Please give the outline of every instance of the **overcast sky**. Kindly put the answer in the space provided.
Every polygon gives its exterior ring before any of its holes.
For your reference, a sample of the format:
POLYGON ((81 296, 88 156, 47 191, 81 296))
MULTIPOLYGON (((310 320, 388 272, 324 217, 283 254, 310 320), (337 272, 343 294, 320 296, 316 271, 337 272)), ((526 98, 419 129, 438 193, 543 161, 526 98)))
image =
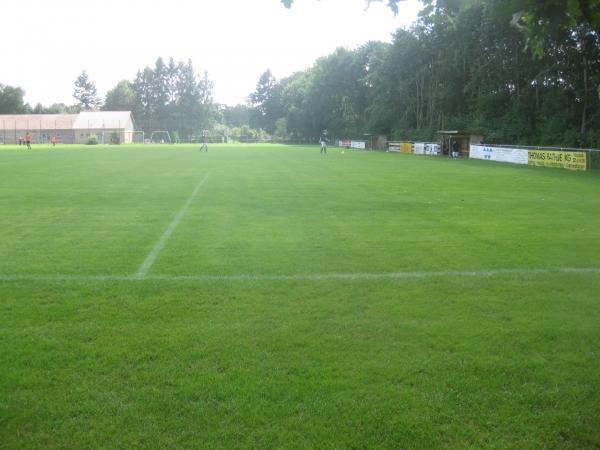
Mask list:
POLYGON ((289 10, 276 0, 12 0, 3 2, 0 32, 3 54, 0 69, 0 83, 22 87, 26 92, 25 101, 31 104, 73 103, 73 84, 77 76, 85 69, 102 97, 122 79, 133 80, 138 69, 153 65, 160 55, 166 60, 171 56, 177 61, 191 60, 199 74, 206 70, 214 84, 214 97, 217 102, 231 105, 244 102, 247 95, 253 91, 261 74, 269 68, 278 79, 311 66, 318 57, 329 54, 338 46, 354 48, 370 40, 390 42, 392 33, 399 27, 408 27, 416 18, 420 5, 418 0, 401 1, 400 12, 396 17, 382 2, 373 1, 368 9, 366 0, 296 0, 289 10))

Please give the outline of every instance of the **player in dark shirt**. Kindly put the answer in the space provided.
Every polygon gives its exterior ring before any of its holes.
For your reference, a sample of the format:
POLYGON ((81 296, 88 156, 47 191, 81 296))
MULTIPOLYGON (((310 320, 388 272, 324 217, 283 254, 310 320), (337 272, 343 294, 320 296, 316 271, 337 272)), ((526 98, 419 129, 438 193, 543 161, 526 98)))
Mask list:
POLYGON ((208 139, 208 130, 203 130, 202 134, 203 138, 203 143, 200 149, 200 151, 204 150, 204 151, 208 152, 207 137, 208 139))
POLYGON ((320 144, 321 148, 320 153, 326 155, 327 153, 327 140, 328 142, 327 135, 327 130, 323 130, 320 137, 320 144))

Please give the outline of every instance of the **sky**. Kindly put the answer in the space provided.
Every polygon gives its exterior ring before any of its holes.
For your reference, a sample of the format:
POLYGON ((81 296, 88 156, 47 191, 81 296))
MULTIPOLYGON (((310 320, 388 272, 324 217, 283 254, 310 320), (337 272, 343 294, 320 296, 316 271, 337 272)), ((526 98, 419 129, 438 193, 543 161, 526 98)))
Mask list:
POLYGON ((400 13, 396 16, 383 2, 360 0, 295 0, 291 9, 287 9, 277 0, 20 0, 3 2, 3 18, 0 33, 3 56, 0 68, 0 83, 24 88, 26 102, 31 104, 74 103, 73 92, 75 79, 85 69, 102 97, 122 79, 132 80, 138 70, 153 65, 158 57, 173 57, 176 62, 191 59, 199 75, 208 70, 208 77, 214 84, 214 98, 216 102, 232 105, 245 103, 246 98, 255 88, 261 74, 268 68, 278 80, 310 67, 317 58, 331 54, 338 46, 353 49, 371 40, 390 42, 392 33, 399 28, 407 28, 417 17, 420 6, 418 0, 400 1, 400 13))

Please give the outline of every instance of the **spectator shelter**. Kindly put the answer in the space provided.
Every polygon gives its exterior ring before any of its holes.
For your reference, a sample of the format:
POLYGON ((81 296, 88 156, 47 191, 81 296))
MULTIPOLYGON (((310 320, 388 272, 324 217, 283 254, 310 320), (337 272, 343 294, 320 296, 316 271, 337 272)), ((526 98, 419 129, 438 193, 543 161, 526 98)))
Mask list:
POLYGON ((483 135, 476 134, 455 130, 453 131, 437 131, 441 138, 440 143, 443 155, 452 155, 452 151, 457 151, 459 156, 468 156, 471 143, 472 144, 479 144, 483 143, 483 135))
POLYGON ((57 143, 80 144, 86 143, 91 135, 96 135, 99 143, 129 143, 133 141, 134 123, 131 111, 96 111, 94 112, 82 112, 78 114, 42 114, 0 115, 0 143, 11 144, 17 144, 23 141, 25 135, 28 131, 32 138, 32 143, 37 144, 50 142, 52 136, 57 136, 57 143))

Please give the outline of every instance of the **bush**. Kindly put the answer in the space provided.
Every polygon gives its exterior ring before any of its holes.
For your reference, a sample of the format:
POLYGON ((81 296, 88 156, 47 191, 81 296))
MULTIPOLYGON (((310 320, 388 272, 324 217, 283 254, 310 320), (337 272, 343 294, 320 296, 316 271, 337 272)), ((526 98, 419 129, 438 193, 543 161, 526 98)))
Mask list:
POLYGON ((98 143, 98 139, 96 135, 95 134, 91 134, 88 138, 86 145, 97 145, 98 143))

